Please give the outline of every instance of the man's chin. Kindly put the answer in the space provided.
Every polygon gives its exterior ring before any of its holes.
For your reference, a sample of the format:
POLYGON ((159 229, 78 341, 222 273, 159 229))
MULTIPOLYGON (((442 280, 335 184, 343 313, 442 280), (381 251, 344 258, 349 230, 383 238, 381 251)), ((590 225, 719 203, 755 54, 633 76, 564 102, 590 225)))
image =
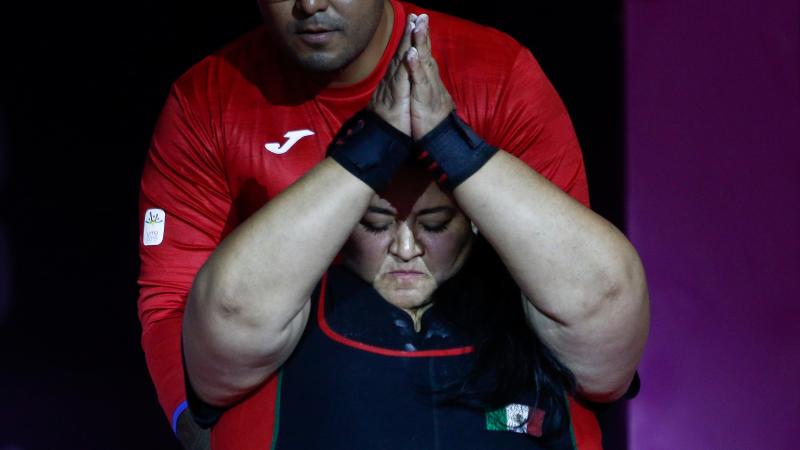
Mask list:
POLYGON ((295 61, 300 68, 308 72, 319 75, 334 74, 340 71, 349 63, 339 55, 332 54, 329 52, 319 51, 315 51, 295 57, 295 61))

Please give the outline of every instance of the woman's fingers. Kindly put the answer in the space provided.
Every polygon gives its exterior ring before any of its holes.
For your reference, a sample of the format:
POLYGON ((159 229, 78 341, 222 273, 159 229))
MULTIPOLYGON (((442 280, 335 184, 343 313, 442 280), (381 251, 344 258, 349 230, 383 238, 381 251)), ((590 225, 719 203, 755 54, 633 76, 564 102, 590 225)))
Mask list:
POLYGON ((423 60, 431 59, 431 49, 429 31, 430 20, 428 14, 422 14, 417 18, 411 39, 412 44, 419 52, 423 60))
POLYGON ((406 26, 403 36, 396 52, 383 78, 373 94, 369 108, 387 122, 407 135, 411 135, 410 122, 410 100, 411 88, 408 71, 404 59, 412 43, 412 34, 416 24, 417 16, 411 13, 407 19, 406 26))
POLYGON ((394 73, 397 67, 403 63, 403 59, 406 53, 412 44, 412 34, 415 27, 416 15, 410 14, 407 19, 406 25, 404 31, 403 36, 387 70, 385 78, 390 78, 394 73))
POLYGON ((412 46, 406 54, 405 63, 411 82, 410 90, 411 106, 411 136, 416 140, 420 139, 445 118, 454 108, 451 97, 440 78, 437 64, 432 55, 431 49, 429 27, 429 17, 425 14, 418 16, 411 38, 412 46))
POLYGON ((397 51, 396 50, 395 59, 401 60, 412 44, 412 33, 416 26, 417 16, 414 14, 410 14, 407 18, 406 26, 404 32, 403 38, 402 38, 397 51))
POLYGON ((393 59, 393 64, 389 70, 391 71, 387 76, 391 75, 391 80, 390 85, 393 95, 398 99, 406 99, 410 94, 410 87, 409 74, 404 60, 411 46, 413 30, 415 29, 417 17, 415 14, 410 14, 407 19, 406 26, 403 37, 393 59))
POLYGON ((429 19, 426 14, 422 14, 417 19, 415 27, 412 33, 411 40, 412 46, 406 54, 406 63, 411 79, 411 94, 414 100, 425 104, 431 96, 429 70, 431 56, 428 32, 429 19))
POLYGON ((411 82, 412 95, 416 99, 421 100, 423 99, 418 96, 426 94, 430 83, 428 76, 423 66, 418 49, 415 47, 411 47, 406 54, 405 63, 411 82))

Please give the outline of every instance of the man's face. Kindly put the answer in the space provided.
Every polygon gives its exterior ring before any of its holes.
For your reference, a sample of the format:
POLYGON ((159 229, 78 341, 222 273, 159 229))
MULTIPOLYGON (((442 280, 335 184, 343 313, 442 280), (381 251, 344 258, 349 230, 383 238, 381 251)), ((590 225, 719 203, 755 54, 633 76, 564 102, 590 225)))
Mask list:
POLYGON ((375 34, 380 23, 385 0, 257 0, 265 23, 279 45, 283 47, 284 52, 304 69, 313 72, 335 72, 349 65, 363 52, 375 34))

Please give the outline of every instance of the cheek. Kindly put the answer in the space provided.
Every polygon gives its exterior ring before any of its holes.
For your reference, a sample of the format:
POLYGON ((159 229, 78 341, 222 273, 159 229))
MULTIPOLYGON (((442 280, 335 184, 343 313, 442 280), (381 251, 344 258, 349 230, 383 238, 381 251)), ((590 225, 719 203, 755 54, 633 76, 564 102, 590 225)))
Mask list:
POLYGON ((261 12, 262 20, 272 41, 276 46, 284 51, 288 51, 292 54, 302 49, 293 32, 296 21, 291 10, 293 2, 278 2, 276 3, 267 3, 261 7, 261 12))
POLYGON ((380 24, 380 20, 383 9, 383 2, 377 2, 373 5, 366 6, 362 3, 354 2, 350 5, 341 7, 337 10, 339 18, 341 19, 341 25, 345 28, 346 34, 351 40, 352 45, 365 47, 369 42, 380 24))
POLYGON ((376 235, 363 231, 357 230, 352 235, 343 249, 343 255, 345 263, 350 269, 359 274, 366 280, 371 281, 376 275, 385 259, 390 240, 384 236, 380 235, 376 235))
POLYGON ((286 24, 286 17, 291 17, 291 11, 282 11, 287 6, 280 3, 273 3, 262 0, 258 0, 258 4, 261 14, 262 20, 269 31, 279 30, 283 31, 286 24))
POLYGON ((436 279, 439 284, 453 275, 460 266, 469 241, 469 234, 463 233, 452 233, 452 234, 428 236, 422 239, 426 249, 426 263, 429 269, 436 279))

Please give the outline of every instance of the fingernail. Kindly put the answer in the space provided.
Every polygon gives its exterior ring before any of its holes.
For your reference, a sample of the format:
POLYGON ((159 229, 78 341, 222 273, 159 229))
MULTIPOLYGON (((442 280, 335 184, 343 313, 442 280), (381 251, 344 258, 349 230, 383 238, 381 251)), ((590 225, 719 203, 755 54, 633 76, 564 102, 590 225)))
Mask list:
POLYGON ((427 15, 420 15, 416 21, 417 29, 421 29, 427 27, 428 23, 428 19, 427 15))

